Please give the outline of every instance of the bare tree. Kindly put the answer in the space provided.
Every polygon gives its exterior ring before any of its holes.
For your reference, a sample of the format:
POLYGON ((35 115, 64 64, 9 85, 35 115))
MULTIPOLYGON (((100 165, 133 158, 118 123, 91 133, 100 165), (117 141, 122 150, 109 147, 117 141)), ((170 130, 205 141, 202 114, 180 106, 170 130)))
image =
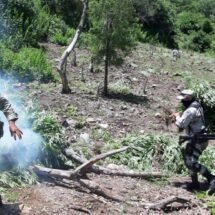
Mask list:
POLYGON ((63 53, 61 57, 57 66, 57 71, 59 72, 62 82, 62 93, 66 93, 67 94, 71 92, 71 90, 68 83, 67 74, 67 59, 71 52, 73 52, 77 42, 78 42, 81 33, 84 26, 84 24, 86 17, 88 6, 88 4, 89 0, 83 0, 83 9, 81 19, 73 39, 69 46, 67 48, 63 53))

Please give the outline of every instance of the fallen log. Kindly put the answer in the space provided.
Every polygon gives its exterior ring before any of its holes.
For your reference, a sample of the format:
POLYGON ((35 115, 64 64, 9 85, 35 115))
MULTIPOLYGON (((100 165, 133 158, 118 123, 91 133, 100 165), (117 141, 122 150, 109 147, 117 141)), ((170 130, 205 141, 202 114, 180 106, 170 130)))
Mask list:
MULTIPOLYGON (((160 173, 161 172, 153 172, 149 173, 145 172, 136 172, 131 170, 125 171, 118 171, 107 168, 101 166, 95 165, 97 164, 92 164, 89 168, 89 165, 87 170, 85 167, 85 171, 92 172, 97 174, 112 175, 112 176, 137 177, 145 179, 156 178, 168 177, 168 175, 160 173)), ((79 155, 71 148, 65 150, 65 154, 68 158, 73 160, 78 163, 81 164, 87 163, 87 159, 82 156, 79 155)), ((96 163, 98 161, 97 159, 96 163)), ((122 149, 123 151, 123 148, 122 149)))
POLYGON ((175 202, 184 204, 187 203, 191 203, 191 200, 187 198, 179 196, 172 196, 168 197, 165 199, 159 201, 155 203, 147 203, 142 206, 144 206, 149 209, 155 209, 159 210, 162 209, 166 209, 164 208, 168 206, 166 205, 168 205, 175 202))

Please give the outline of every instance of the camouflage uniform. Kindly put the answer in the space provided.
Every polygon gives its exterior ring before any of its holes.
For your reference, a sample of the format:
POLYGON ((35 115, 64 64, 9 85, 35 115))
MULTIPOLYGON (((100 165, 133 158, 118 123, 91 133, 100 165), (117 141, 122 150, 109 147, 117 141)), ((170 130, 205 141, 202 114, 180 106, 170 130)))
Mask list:
MULTIPOLYGON (((15 120, 19 119, 18 118, 18 116, 13 109, 7 99, 1 96, 0 97, 0 109, 4 114, 8 121, 15 120)), ((0 122, 0 137, 4 136, 3 135, 3 122, 0 122)))
MULTIPOLYGON (((212 176, 207 168, 198 162, 199 157, 206 148, 208 145, 208 141, 206 141, 202 142, 193 140, 191 141, 187 141, 185 145, 185 147, 182 151, 185 164, 189 171, 192 179, 194 183, 197 183, 198 181, 197 177, 197 173, 199 173, 208 179, 209 183, 210 181, 212 176)), ((203 109, 199 103, 195 101, 189 105, 189 107, 183 112, 182 116, 177 118, 176 120, 176 124, 179 128, 184 129, 185 129, 186 134, 190 136, 193 135, 200 133, 204 130, 205 126, 205 123, 203 109)))

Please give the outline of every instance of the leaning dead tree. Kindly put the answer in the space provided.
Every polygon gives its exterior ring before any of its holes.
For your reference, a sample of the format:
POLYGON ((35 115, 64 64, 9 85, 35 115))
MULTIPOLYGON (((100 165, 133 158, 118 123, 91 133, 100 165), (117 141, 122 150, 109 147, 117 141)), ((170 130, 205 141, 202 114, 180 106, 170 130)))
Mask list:
POLYGON ((116 196, 112 194, 109 190, 102 187, 93 181, 88 178, 87 173, 103 174, 113 176, 118 176, 135 177, 147 179, 150 178, 159 178, 167 176, 158 172, 147 173, 145 172, 123 171, 114 170, 101 166, 95 164, 101 160, 111 156, 125 151, 129 149, 129 147, 124 147, 119 149, 107 152, 96 156, 88 160, 73 151, 73 149, 69 149, 65 150, 65 155, 74 162, 78 163, 80 165, 76 169, 68 170, 55 169, 38 166, 34 166, 33 169, 38 175, 48 176, 53 177, 59 179, 64 179, 71 180, 77 182, 79 186, 84 187, 91 191, 91 192, 104 197, 111 200, 119 202, 126 202, 120 196, 116 196))
POLYGON ((82 30, 83 29, 86 17, 88 5, 89 0, 83 0, 83 9, 81 17, 80 22, 77 29, 73 39, 69 46, 67 48, 63 53, 56 68, 57 68, 57 70, 60 75, 62 82, 62 93, 66 93, 67 94, 71 92, 71 90, 68 83, 67 74, 67 60, 72 51, 73 53, 75 48, 75 47, 80 37, 82 30))

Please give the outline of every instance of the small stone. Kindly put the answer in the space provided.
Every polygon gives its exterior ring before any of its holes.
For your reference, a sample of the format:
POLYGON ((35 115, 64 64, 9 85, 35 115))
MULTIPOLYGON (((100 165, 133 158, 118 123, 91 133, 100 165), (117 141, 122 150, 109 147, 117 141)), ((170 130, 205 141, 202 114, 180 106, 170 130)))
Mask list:
POLYGON ((127 106, 125 105, 123 105, 119 108, 122 110, 127 110, 127 106))
POLYGON ((86 122, 91 123, 95 123, 96 121, 96 119, 92 118, 88 118, 87 117, 86 122))
POLYGON ((100 127, 104 129, 106 129, 110 126, 107 124, 98 124, 99 126, 100 127))
POLYGON ((157 118, 161 118, 161 114, 160 113, 156 113, 155 116, 157 118))
POLYGON ((80 136, 80 142, 84 144, 88 144, 86 145, 90 144, 90 137, 88 133, 81 133, 80 136))
POLYGON ((65 119, 62 124, 64 127, 74 127, 76 125, 77 121, 72 119, 65 119))
POLYGON ((153 83, 152 88, 156 89, 158 87, 156 86, 158 85, 154 84, 153 83))

